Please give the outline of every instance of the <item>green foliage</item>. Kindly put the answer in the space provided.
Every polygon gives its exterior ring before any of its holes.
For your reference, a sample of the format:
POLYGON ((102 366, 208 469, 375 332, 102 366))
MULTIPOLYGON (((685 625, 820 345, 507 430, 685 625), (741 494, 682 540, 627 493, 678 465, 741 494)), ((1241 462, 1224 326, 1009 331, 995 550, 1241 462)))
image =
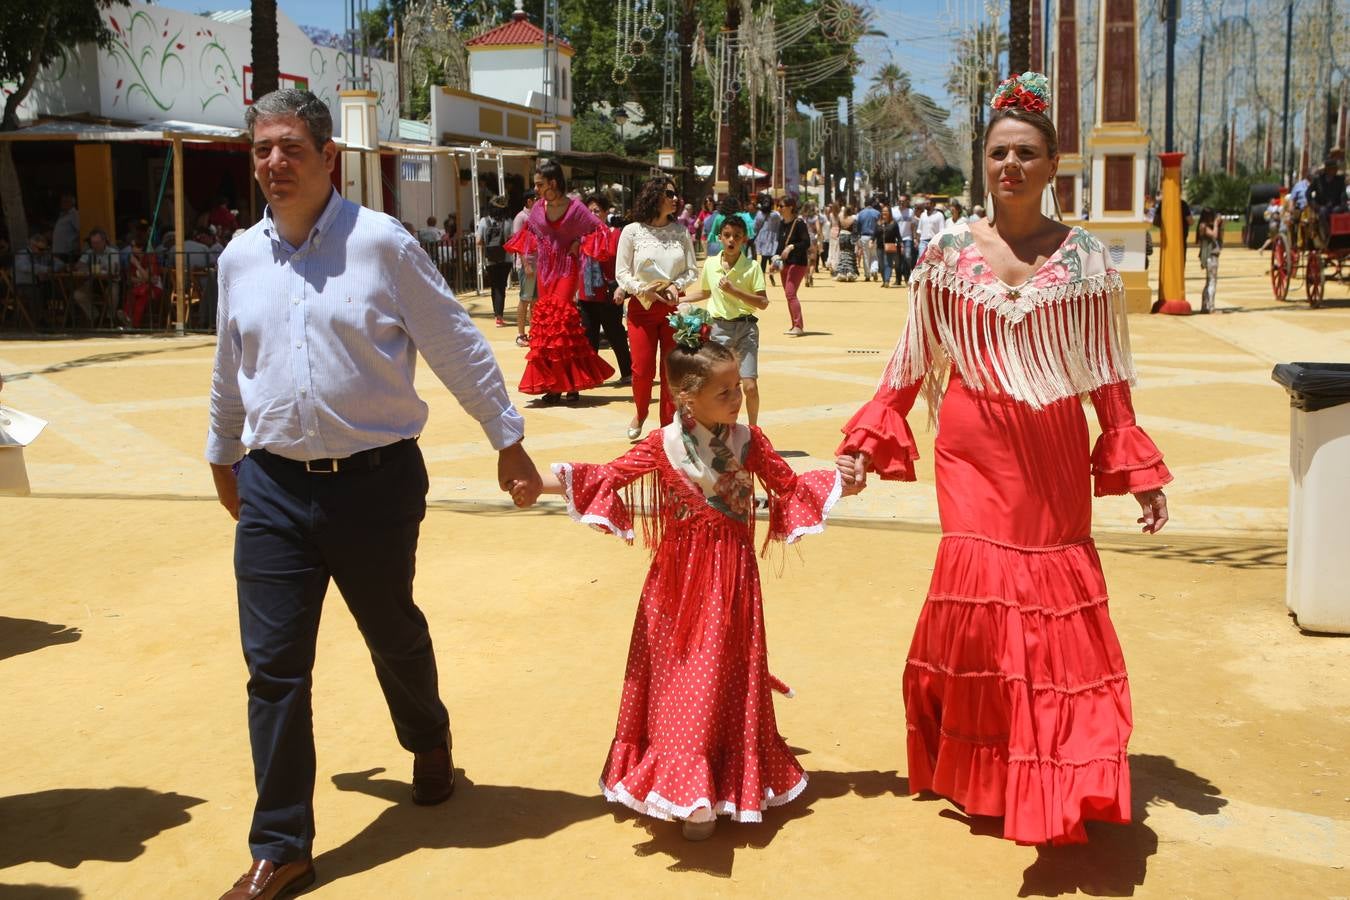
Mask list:
POLYGON ((576 116, 572 129, 572 149, 584 152, 605 152, 622 154, 624 150, 615 124, 596 110, 588 109, 576 116))
POLYGON ((12 130, 18 127, 17 110, 39 70, 59 57, 66 48, 72 49, 80 43, 93 43, 100 47, 108 47, 113 36, 100 14, 103 10, 127 5, 126 0, 43 0, 39 3, 20 0, 0 1, 0 82, 15 82, 20 88, 6 98, 2 130, 12 130))
POLYGON ((953 166, 946 165, 928 167, 918 171, 912 183, 912 190, 917 193, 933 193, 953 195, 961 194, 964 187, 964 176, 961 170, 953 166))
POLYGON ((1251 185, 1265 183, 1279 183, 1280 179, 1277 173, 1267 172, 1240 173, 1234 177, 1222 172, 1201 172, 1185 180, 1183 191, 1187 201, 1193 208, 1212 207, 1223 213, 1245 213, 1251 185))

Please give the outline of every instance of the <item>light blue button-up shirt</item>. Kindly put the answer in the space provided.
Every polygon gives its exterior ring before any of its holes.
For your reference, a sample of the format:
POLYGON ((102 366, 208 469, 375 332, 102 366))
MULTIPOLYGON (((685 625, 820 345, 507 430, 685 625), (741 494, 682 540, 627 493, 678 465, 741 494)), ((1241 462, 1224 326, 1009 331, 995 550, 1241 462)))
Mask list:
POLYGON ((211 392, 207 460, 217 464, 233 464, 249 450, 262 449, 294 460, 340 458, 421 434, 429 411, 412 386, 418 351, 467 412, 479 421, 495 450, 523 439, 525 422, 512 404, 492 350, 415 239, 395 219, 345 200, 335 191, 307 240, 297 249, 283 240, 269 214, 229 243, 219 260, 218 336, 211 392))

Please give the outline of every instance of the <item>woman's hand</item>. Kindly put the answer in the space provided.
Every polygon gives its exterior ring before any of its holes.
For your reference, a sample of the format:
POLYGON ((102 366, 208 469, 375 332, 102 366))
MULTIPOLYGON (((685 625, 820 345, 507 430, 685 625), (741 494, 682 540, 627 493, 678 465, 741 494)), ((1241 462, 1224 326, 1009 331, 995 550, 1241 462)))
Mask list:
POLYGON ((866 484, 867 457, 863 454, 858 454, 842 454, 836 458, 836 468, 840 475, 843 483, 843 489, 841 493, 846 496, 857 494, 865 488, 866 484))
POLYGON ((1161 531, 1169 519, 1166 496, 1161 489, 1138 492, 1133 495, 1139 503, 1143 514, 1136 521, 1142 525, 1142 533, 1153 534, 1161 531))

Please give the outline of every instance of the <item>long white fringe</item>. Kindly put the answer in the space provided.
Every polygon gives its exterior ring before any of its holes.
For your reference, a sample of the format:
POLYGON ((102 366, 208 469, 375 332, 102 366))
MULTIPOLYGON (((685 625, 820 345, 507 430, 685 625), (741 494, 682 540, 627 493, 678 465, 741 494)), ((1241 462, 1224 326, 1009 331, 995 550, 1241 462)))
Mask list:
POLYGON ((1068 397, 1080 395, 1117 381, 1135 382, 1135 372, 1130 351, 1124 289, 1120 275, 1112 270, 1053 287, 1007 290, 998 284, 973 284, 938 262, 917 266, 910 283, 908 323, 886 372, 891 387, 904 387, 921 380, 931 417, 935 417, 952 366, 971 390, 1001 393, 1038 409, 1068 397))

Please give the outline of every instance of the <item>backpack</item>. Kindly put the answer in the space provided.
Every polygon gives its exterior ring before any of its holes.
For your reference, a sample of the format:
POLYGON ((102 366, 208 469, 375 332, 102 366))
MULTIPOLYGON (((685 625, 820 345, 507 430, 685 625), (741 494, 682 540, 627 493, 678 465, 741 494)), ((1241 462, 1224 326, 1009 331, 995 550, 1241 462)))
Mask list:
POLYGON ((508 255, 503 247, 504 239, 503 221, 493 216, 488 217, 488 223, 484 240, 484 260, 490 265, 503 263, 508 261, 508 255))

